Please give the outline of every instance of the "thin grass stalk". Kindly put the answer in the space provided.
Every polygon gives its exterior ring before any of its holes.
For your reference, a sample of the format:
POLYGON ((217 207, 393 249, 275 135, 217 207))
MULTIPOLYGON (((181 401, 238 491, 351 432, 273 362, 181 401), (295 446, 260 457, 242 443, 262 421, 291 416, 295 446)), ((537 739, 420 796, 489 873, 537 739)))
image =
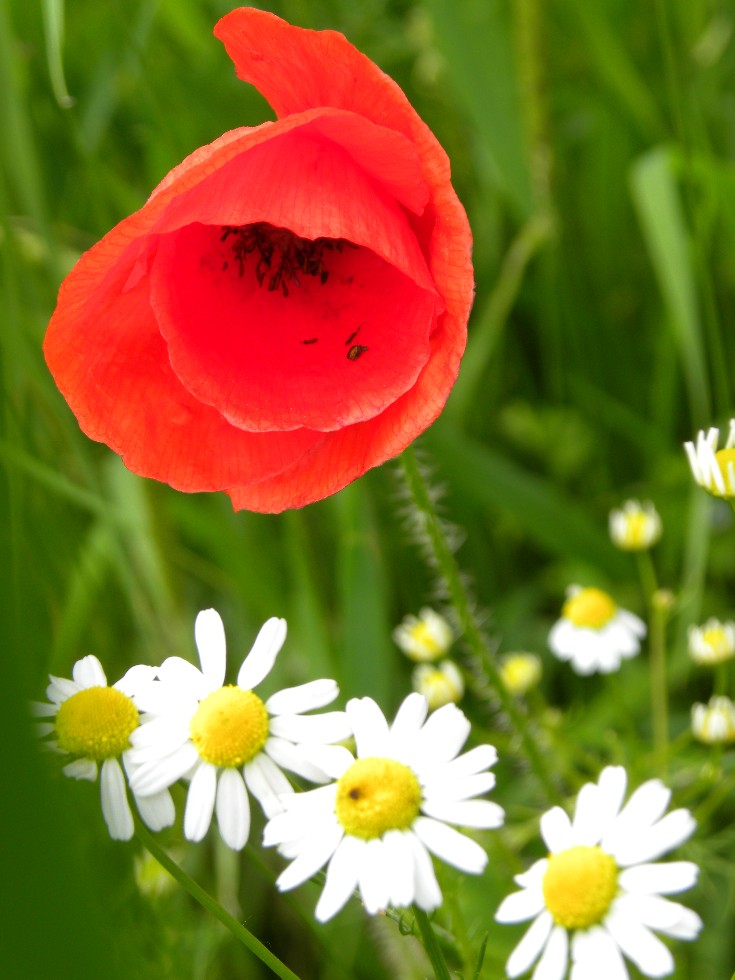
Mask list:
POLYGON ((416 921, 420 932, 423 945, 432 966, 436 980, 451 980, 448 968, 430 921, 426 912, 414 905, 413 909, 416 921))
POLYGON ((136 820, 136 837, 142 845, 181 886, 188 892, 190 896, 217 919, 243 945, 277 976, 285 980, 299 980, 298 976, 285 965, 236 919, 228 912, 175 862, 157 842, 153 836, 140 821, 136 820))

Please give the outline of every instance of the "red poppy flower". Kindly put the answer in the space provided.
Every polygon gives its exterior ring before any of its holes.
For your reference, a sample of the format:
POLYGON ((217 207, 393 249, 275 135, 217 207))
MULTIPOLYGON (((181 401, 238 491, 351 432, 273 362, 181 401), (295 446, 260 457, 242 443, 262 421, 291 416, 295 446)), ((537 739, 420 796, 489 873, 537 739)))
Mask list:
POLYGON ((466 216, 452 188, 447 156, 395 83, 337 33, 299 29, 264 11, 242 7, 226 15, 215 28, 241 79, 256 86, 274 107, 278 121, 231 131, 193 153, 167 175, 142 208, 114 228, 80 260, 63 284, 44 344, 47 363, 85 433, 116 450, 131 470, 186 491, 225 490, 236 507, 272 513, 322 499, 405 448, 440 412, 457 375, 473 293, 470 234, 466 216))

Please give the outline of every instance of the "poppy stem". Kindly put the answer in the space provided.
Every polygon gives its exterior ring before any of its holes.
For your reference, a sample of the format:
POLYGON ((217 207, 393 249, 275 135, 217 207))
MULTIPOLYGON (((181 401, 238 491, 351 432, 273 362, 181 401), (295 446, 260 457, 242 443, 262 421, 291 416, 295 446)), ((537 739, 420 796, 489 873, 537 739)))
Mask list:
POLYGON ((285 965, 236 919, 229 913, 176 863, 158 843, 148 829, 136 818, 136 837, 141 844, 182 887, 188 892, 190 896, 224 925, 232 934, 241 943, 277 976, 285 980, 299 980, 298 976, 285 965))
POLYGON ((409 494, 415 509, 410 516, 414 536, 424 552, 429 563, 439 575, 455 614, 466 648, 469 652, 468 669, 469 683, 475 695, 487 701, 487 687, 488 681, 521 741, 522 747, 534 773, 553 803, 561 803, 561 794, 529 730, 527 721, 504 684, 494 658, 494 651, 479 625, 474 603, 470 595, 463 575, 455 559, 448 529, 438 514, 435 505, 435 497, 423 475, 413 447, 408 447, 400 457, 409 494))

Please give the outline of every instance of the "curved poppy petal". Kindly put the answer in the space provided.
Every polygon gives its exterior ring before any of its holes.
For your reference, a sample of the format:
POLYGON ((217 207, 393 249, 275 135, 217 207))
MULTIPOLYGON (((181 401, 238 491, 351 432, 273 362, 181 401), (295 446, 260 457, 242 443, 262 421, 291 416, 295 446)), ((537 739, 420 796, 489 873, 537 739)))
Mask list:
MULTIPOLYGON (((440 413, 458 371, 463 347, 449 347, 440 358, 431 356, 415 385, 375 419, 326 434, 320 442, 304 452, 289 468, 274 476, 248 485, 231 487, 228 491, 236 510, 245 509, 256 511, 278 512, 288 508, 299 507, 337 492, 368 469, 396 456, 432 423, 440 413)), ((432 348, 436 342, 432 336, 432 348)))
MULTIPOLYGON (((170 367, 166 347, 149 304, 145 280, 127 292, 111 290, 104 304, 98 306, 93 324, 74 317, 74 308, 67 304, 58 314, 64 319, 64 329, 47 333, 45 353, 60 389, 75 412, 82 430, 91 438, 104 442, 121 455, 127 467, 137 474, 165 481, 177 489, 188 491, 223 490, 244 479, 276 473, 293 465, 293 461, 321 437, 307 430, 272 434, 248 433, 229 424, 218 412, 196 400, 180 383, 170 367)), ((86 283, 81 277, 75 287, 81 301, 86 283)), ((118 284, 125 276, 125 268, 118 275, 118 284)))

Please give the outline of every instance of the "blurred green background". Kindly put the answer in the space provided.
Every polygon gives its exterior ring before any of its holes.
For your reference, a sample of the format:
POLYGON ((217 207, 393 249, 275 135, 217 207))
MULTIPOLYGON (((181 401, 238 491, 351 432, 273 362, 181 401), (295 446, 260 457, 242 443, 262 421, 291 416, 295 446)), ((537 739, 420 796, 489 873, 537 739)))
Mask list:
MULTIPOLYGON (((302 27, 339 29, 399 83, 450 154, 455 185, 474 227, 477 294, 463 370, 443 416, 419 442, 445 492, 444 510, 465 536, 459 553, 500 650, 534 649, 544 654, 545 694, 560 709, 558 741, 601 765, 612 757, 634 768, 649 733, 645 664, 632 664, 612 681, 575 679, 546 653, 545 638, 571 581, 608 587, 626 607, 642 612, 634 565, 607 541, 607 511, 631 494, 654 500, 666 527, 657 555, 660 582, 678 595, 670 637, 673 734, 686 730, 691 701, 709 697, 708 681, 686 661, 685 626, 708 615, 733 616, 733 514, 693 486, 680 443, 732 416, 735 357, 735 11, 727 0, 637 3, 632 0, 364 0, 286 1, 262 5, 302 27)), ((0 1, 0 257, 2 413, 0 417, 3 668, 3 927, 7 976, 255 978, 266 974, 182 895, 146 898, 132 876, 136 845, 111 845, 99 813, 98 787, 58 779, 32 746, 24 704, 43 695, 48 671, 68 677, 74 660, 93 651, 114 681, 134 662, 157 663, 173 653, 192 658, 195 612, 213 604, 225 619, 233 672, 267 616, 286 616, 290 635, 273 681, 278 687, 326 675, 338 677, 345 697, 370 693, 390 713, 409 689, 410 667, 392 646, 391 626, 432 598, 433 581, 404 531, 397 504, 398 467, 386 464, 331 499, 281 516, 234 514, 225 495, 186 496, 129 474, 106 447, 86 441, 44 366, 41 343, 59 283, 80 253, 141 204, 165 173, 193 149, 236 127, 273 117, 259 93, 239 82, 211 28, 233 5, 213 0, 0 1)), ((357 906, 318 932, 308 924, 317 891, 312 885, 283 900, 272 890, 273 856, 253 850, 240 862, 212 840, 183 852, 185 865, 303 977, 422 976, 403 961, 408 946, 390 921, 366 922, 357 906)), ((681 977, 729 977, 733 970, 733 803, 726 800, 705 823, 690 853, 704 865, 695 903, 707 924, 702 938, 682 952, 681 977)), ((519 933, 493 924, 492 914, 519 868, 491 846, 491 866, 481 880, 460 885, 474 937, 490 932, 484 976, 495 977, 519 933)), ((534 821, 545 806, 522 781, 506 796, 534 821)), ((511 754, 505 775, 524 775, 511 738, 479 719, 511 754)), ((684 747, 680 771, 694 773, 708 764, 704 749, 684 747)))

